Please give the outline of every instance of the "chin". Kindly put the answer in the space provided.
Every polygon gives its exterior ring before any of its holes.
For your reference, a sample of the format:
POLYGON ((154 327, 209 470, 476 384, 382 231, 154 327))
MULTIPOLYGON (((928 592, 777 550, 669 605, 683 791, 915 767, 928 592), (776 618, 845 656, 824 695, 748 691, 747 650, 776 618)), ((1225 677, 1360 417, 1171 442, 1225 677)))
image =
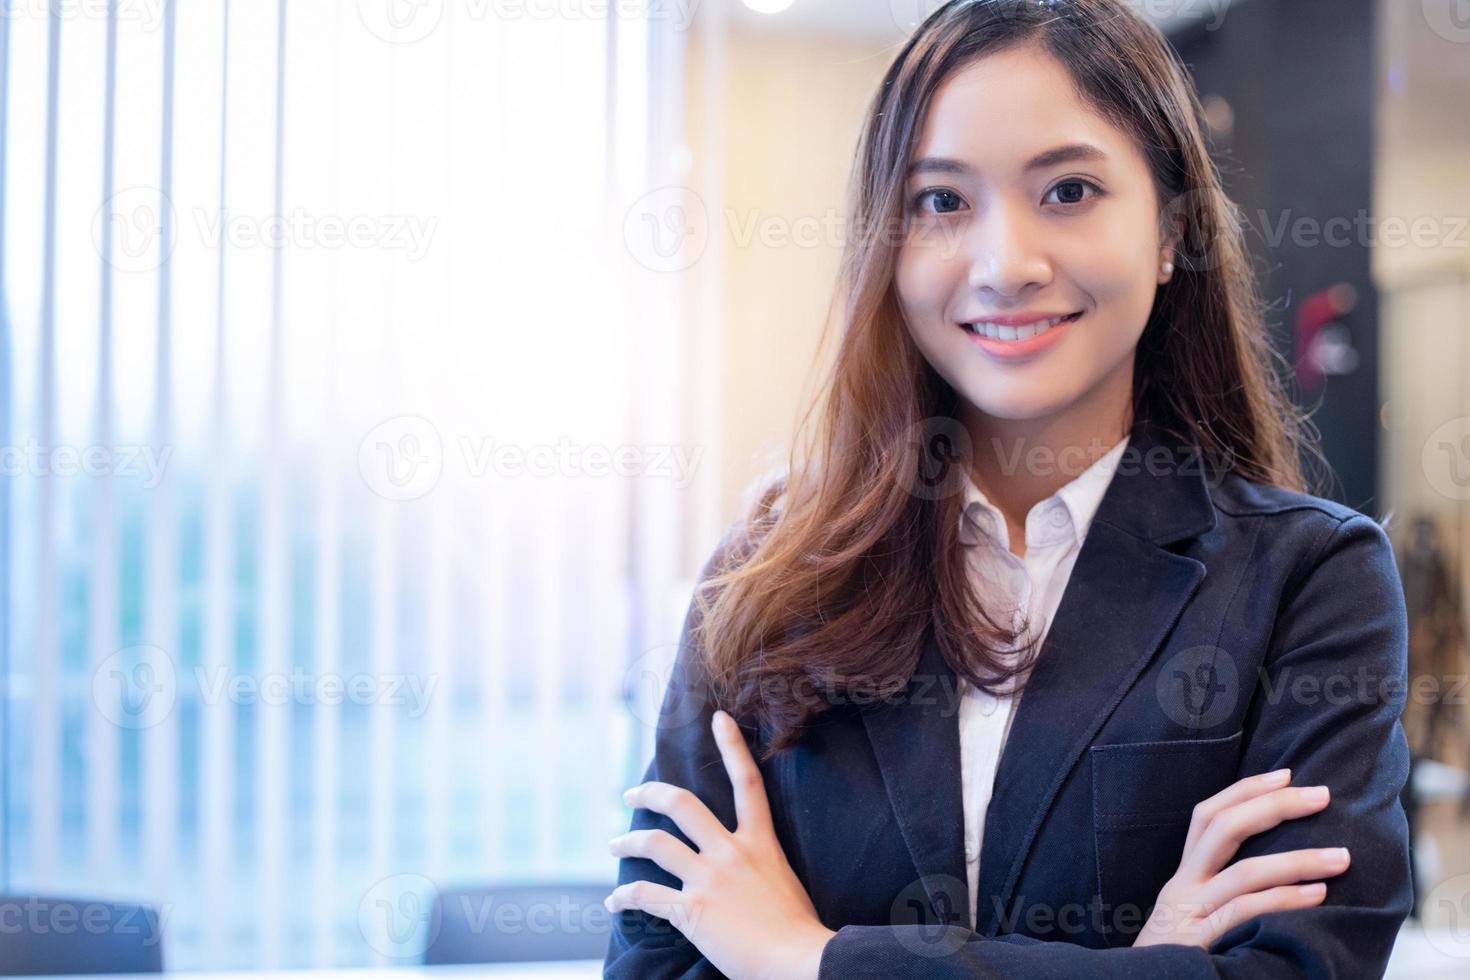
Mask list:
POLYGON ((961 396, 984 415, 992 419, 1018 422, 1040 420, 1054 416, 1063 411, 1079 397, 1081 392, 1059 392, 1053 389, 1044 393, 1004 384, 982 385, 982 392, 968 392, 961 390, 961 396), (1002 389, 1013 387, 1018 390, 1007 391, 1002 389))

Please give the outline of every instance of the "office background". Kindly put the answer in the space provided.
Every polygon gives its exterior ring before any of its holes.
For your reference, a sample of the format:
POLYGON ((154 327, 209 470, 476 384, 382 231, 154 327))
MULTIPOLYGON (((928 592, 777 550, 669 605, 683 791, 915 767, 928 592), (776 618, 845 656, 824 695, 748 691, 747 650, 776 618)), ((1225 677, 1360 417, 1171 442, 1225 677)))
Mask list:
MULTIPOLYGON (((756 475, 780 463, 801 402, 831 351, 819 345, 842 244, 842 198, 862 109, 898 44, 935 3, 916 0, 493 3, 489 0, 0 0, 0 888, 0 894, 55 893, 147 902, 160 908, 170 970, 400 965, 422 957, 434 896, 463 885, 605 881, 615 874, 604 843, 628 826, 620 791, 640 780, 693 577, 756 475)), ((1415 561, 1441 571, 1433 621, 1460 622, 1470 541, 1470 185, 1470 17, 1460 0, 1143 0, 1200 80, 1227 186, 1248 217, 1277 341, 1315 415, 1336 479, 1324 492, 1386 521, 1403 558, 1419 518, 1415 561)), ((1425 922, 1469 943, 1469 727, 1449 691, 1466 674, 1463 630, 1415 644, 1415 675, 1439 677, 1446 696, 1406 706, 1419 788, 1415 843, 1425 922)))

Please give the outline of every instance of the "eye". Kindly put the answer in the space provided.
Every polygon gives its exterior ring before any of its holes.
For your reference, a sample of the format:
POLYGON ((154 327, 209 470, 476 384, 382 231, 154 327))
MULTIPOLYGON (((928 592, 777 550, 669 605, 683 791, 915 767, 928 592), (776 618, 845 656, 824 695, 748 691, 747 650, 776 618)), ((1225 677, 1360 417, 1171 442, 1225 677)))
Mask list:
POLYGON ((1083 187, 1090 188, 1094 191, 1094 197, 1103 193, 1100 187, 1091 181, 1080 178, 1071 178, 1058 183, 1048 192, 1048 196, 1055 192, 1067 189, 1066 199, 1056 202, 1065 205, 1075 205, 1085 203, 1085 199, 1076 196, 1079 192, 1072 190, 1083 187))
POLYGON ((940 206, 935 213, 946 214, 958 210, 962 203, 958 195, 953 191, 942 188, 928 188, 916 194, 911 200, 911 206, 918 210, 923 210, 923 202, 932 195, 940 206))

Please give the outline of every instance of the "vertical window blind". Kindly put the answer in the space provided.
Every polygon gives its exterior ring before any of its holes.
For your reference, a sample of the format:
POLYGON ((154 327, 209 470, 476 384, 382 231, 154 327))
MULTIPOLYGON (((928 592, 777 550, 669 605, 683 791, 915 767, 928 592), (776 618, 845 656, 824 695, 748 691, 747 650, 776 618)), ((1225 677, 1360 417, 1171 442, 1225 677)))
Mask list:
POLYGON ((637 200, 675 175, 682 23, 627 4, 505 5, 473 0, 0 0, 0 551, 0 891, 139 900, 160 906, 169 969, 403 963, 421 948, 434 889, 473 883, 614 879, 605 840, 627 828, 621 790, 641 778, 665 671, 689 596, 679 560, 702 549, 685 539, 690 503, 714 481, 688 417, 690 339, 678 328, 679 278, 639 257, 637 200))

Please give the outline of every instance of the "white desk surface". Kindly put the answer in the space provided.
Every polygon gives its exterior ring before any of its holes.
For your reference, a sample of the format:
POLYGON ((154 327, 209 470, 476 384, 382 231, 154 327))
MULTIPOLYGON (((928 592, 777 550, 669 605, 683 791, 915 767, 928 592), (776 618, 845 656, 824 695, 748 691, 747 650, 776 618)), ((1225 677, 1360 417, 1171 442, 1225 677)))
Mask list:
MULTIPOLYGON (((525 978, 529 980, 594 980, 601 977, 602 960, 579 960, 542 963, 518 963, 464 966, 395 966, 353 969, 225 972, 171 972, 164 975, 184 980, 454 980, 471 977, 500 978, 525 978)), ((1470 975, 1470 930, 1438 929, 1426 933, 1411 923, 1400 934, 1385 974, 1386 980, 1461 980, 1470 975)), ((136 975, 92 975, 78 980, 140 980, 136 975)))
MULTIPOLYGON (((167 971, 159 976, 181 980, 457 980, 470 977, 501 978, 526 978, 530 980, 593 980, 602 976, 603 960, 577 960, 540 963, 511 963, 487 965, 441 966, 393 966, 341 969, 311 969, 274 971, 167 971)), ((72 978, 48 977, 34 980, 143 980, 139 975, 93 975, 72 978)))

